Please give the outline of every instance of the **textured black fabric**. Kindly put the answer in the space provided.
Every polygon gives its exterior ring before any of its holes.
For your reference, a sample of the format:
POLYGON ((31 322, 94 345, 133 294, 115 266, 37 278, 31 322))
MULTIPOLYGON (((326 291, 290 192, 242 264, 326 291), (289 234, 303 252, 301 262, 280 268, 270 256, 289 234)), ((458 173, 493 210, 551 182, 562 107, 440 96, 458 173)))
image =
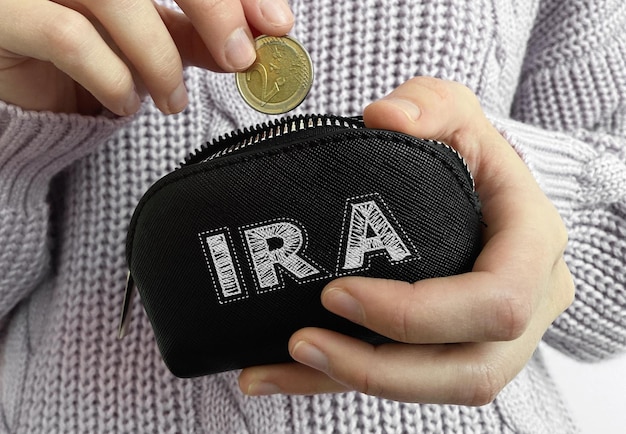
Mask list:
POLYGON ((127 244, 128 263, 166 364, 176 376, 190 377, 261 364, 288 361, 287 342, 293 332, 307 325, 328 328, 378 344, 387 339, 325 311, 320 302, 320 293, 325 284, 340 275, 354 274, 410 281, 469 272, 481 247, 480 207, 467 169, 454 151, 437 142, 421 140, 399 133, 361 128, 338 128, 307 131, 306 136, 285 135, 213 160, 186 165, 158 181, 142 198, 132 219, 127 244), (229 277, 234 269, 238 273, 239 290, 229 277), (300 240, 302 245, 290 251, 288 244, 300 240), (278 285, 269 286, 272 274, 278 277, 278 285), (269 253, 278 255, 268 263, 269 253), (305 277, 295 278, 295 269, 305 277), (278 236, 267 236, 277 230, 278 236))

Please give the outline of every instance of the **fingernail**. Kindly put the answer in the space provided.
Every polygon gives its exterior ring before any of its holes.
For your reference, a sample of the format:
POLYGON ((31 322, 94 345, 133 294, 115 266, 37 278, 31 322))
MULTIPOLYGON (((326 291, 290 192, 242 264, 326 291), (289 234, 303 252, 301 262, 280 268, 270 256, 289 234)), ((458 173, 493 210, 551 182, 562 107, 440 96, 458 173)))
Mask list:
POLYGON ((128 98, 125 104, 124 103, 123 111, 126 116, 131 115, 137 112, 141 105, 141 101, 139 96, 134 90, 128 98))
POLYGON ((347 292, 340 288, 331 288, 323 292, 322 296, 326 307, 334 313, 339 315, 356 323, 363 324, 365 319, 363 308, 359 302, 347 292))
POLYGON ((226 42, 225 49, 226 60, 233 70, 243 70, 250 66, 256 59, 256 52, 251 38, 243 28, 239 28, 231 33, 226 42))
POLYGON ((271 24, 275 26, 283 26, 291 24, 294 20, 293 14, 287 2, 282 0, 261 0, 259 5, 261 13, 266 20, 271 24))
POLYGON ((410 121, 414 122, 420 117, 421 113, 420 108, 408 100, 400 98, 394 97, 389 98, 385 98, 386 101, 390 102, 395 105, 406 114, 410 121))
POLYGON ((247 394, 253 396, 272 395, 281 393, 280 389, 276 384, 260 381, 258 381, 253 383, 248 387, 247 394))
POLYGON ((291 355, 297 361, 301 363, 323 372, 327 372, 329 365, 327 357, 316 347, 304 341, 299 341, 293 348, 291 355))
POLYGON ((170 94, 168 101, 168 108, 170 113, 177 113, 183 110, 187 105, 189 101, 187 91, 185 87, 184 83, 181 82, 177 88, 170 94))

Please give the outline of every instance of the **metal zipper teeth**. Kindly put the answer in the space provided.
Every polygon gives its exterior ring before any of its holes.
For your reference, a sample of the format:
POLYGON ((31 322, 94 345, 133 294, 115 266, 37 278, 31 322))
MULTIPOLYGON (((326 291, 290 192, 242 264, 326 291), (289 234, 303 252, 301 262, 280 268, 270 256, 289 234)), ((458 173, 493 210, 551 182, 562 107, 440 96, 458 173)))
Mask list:
POLYGON ((423 141, 434 144, 442 146, 446 148, 455 154, 461 162, 470 179, 471 183, 472 190, 474 191, 476 190, 475 185, 475 181, 471 171, 467 162, 463 156, 454 148, 446 143, 431 139, 422 139, 423 141))
POLYGON ((253 133, 232 145, 218 152, 212 154, 200 162, 206 162, 232 153, 277 137, 285 136, 290 134, 326 126, 333 126, 357 129, 363 127, 362 121, 356 119, 352 120, 326 116, 303 116, 296 118, 289 118, 279 123, 261 128, 257 128, 253 133))
MULTIPOLYGON (((265 124, 258 125, 251 130, 240 130, 232 135, 226 135, 214 140, 210 147, 205 145, 195 153, 189 156, 183 165, 191 164, 192 160, 199 157, 215 146, 219 147, 222 142, 229 140, 237 140, 234 144, 211 154, 193 164, 210 161, 277 137, 285 136, 290 134, 325 126, 333 126, 357 129, 365 127, 361 118, 343 118, 327 115, 301 115, 299 116, 280 119, 269 125, 265 124)), ((454 148, 443 142, 431 139, 420 139, 425 142, 444 147, 454 154, 461 162, 471 182, 473 191, 475 191, 475 180, 464 157, 454 148)))
POLYGON ((235 150, 236 146, 249 146, 267 139, 285 134, 319 126, 328 125, 344 126, 355 128, 364 127, 362 119, 358 118, 345 118, 332 115, 302 115, 289 117, 275 120, 269 123, 258 124, 254 127, 249 129, 247 128, 226 134, 204 144, 198 149, 187 156, 178 168, 199 163, 215 158, 217 154, 224 155, 235 150), (216 152, 212 149, 219 148, 223 148, 226 146, 224 150, 216 152), (234 143, 228 147, 228 143, 234 143), (231 151, 226 152, 227 149, 231 151))

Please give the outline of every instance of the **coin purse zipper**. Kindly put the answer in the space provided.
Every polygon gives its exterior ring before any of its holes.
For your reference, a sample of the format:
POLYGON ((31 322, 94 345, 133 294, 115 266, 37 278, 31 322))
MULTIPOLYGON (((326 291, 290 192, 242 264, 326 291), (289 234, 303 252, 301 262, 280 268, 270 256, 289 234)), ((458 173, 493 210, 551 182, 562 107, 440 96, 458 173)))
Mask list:
MULTIPOLYGON (((300 115, 282 118, 266 123, 258 124, 252 128, 245 128, 232 133, 221 136, 210 143, 203 144, 200 148, 189 154, 176 170, 193 165, 200 164, 234 155, 256 152, 262 147, 282 146, 286 144, 322 134, 340 130, 365 128, 362 116, 348 117, 343 117, 332 115, 300 115)), ((122 339, 127 333, 130 325, 132 306, 136 289, 132 275, 128 270, 124 298, 118 330, 118 338, 122 339)), ((473 193, 475 190, 475 182, 467 164, 463 157, 452 147, 442 142, 422 139, 432 144, 446 148, 459 159, 466 171, 473 193)))

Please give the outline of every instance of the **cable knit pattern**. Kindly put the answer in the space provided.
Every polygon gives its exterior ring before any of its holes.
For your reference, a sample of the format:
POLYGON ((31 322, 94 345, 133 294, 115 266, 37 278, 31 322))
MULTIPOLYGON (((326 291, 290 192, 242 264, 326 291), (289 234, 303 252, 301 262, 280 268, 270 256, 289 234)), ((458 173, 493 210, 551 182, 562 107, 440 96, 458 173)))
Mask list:
MULTIPOLYGON (((545 340, 555 347, 581 360, 593 361, 612 356, 626 348, 626 314, 624 308, 626 297, 626 275, 624 261, 626 255, 626 108, 626 4, 620 0, 567 2, 551 0, 542 3, 529 43, 521 80, 512 109, 513 116, 526 123, 566 132, 577 141, 555 134, 549 143, 533 140, 536 134, 523 134, 525 158, 550 198, 555 202, 569 230, 570 242, 565 256, 576 283, 577 297, 570 309, 558 319, 545 336, 545 340)), ((507 130, 513 137, 520 129, 516 126, 507 130)))
MULTIPOLYGON (((234 129, 269 119, 251 110, 237 95, 233 77, 190 68, 184 75, 191 102, 183 115, 163 116, 148 101, 134 119, 30 113, 0 102, 0 373, 0 432, 20 433, 328 433, 568 433, 577 432, 542 361, 540 348, 527 366, 489 406, 475 407, 406 404, 353 393, 315 396, 244 397, 237 387, 237 371, 182 381, 170 375, 159 357, 150 325, 139 303, 134 306, 131 332, 122 342, 115 339, 126 269, 124 250, 128 221, 143 191, 202 143, 234 129)), ((626 10, 621 1, 493 0, 366 0, 354 2, 291 0, 297 21, 293 33, 309 50, 315 66, 315 85, 298 111, 355 115, 367 104, 413 76, 422 74, 460 81, 476 92, 495 125, 517 150, 558 209, 571 232, 567 258, 579 289, 575 303, 547 332, 545 342, 583 360, 598 360, 624 350, 626 339, 626 300, 624 262, 626 255, 626 179, 624 29, 626 10)))
POLYGON ((626 136, 626 80, 624 76, 626 65, 626 4, 620 0, 606 0, 599 2, 593 0, 571 1, 548 0, 543 2, 530 40, 522 77, 513 108, 513 117, 544 128, 572 131, 583 128, 589 130, 603 129, 621 136, 626 136))
POLYGON ((49 183, 53 176, 77 158, 93 149, 93 143, 102 141, 128 121, 109 119, 105 116, 97 118, 25 112, 16 107, 8 106, 0 101, 0 246, 0 318, 4 317, 26 293, 33 289, 42 279, 46 272, 49 263, 48 222, 48 207, 45 201, 49 183))

